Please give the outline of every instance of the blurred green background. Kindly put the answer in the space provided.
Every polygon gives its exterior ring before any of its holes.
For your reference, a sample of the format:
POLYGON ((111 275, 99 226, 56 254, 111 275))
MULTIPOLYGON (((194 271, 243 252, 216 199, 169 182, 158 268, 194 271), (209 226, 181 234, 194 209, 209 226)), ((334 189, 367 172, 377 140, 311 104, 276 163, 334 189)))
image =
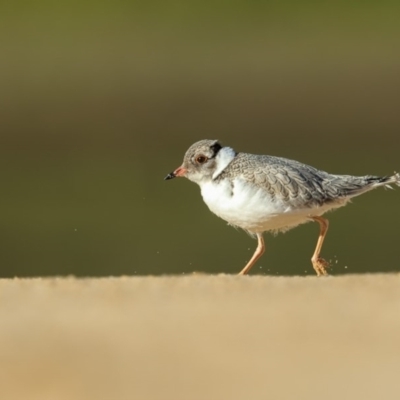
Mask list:
MULTIPOLYGON (((181 274, 195 271, 237 273, 256 248, 256 240, 230 227, 207 210, 196 185, 183 179, 165 182, 163 177, 180 164, 185 151, 195 140, 216 138, 240 151, 290 157, 333 173, 386 175, 400 169, 400 39, 400 2, 374 1, 320 2, 306 1, 180 1, 125 2, 81 1, 58 2, 42 1, 18 2, 0 6, 1 57, 0 66, 0 210, 0 276, 160 274, 181 274)), ((349 206, 329 215, 331 225, 322 255, 333 262, 333 274, 400 270, 398 244, 400 233, 400 191, 377 190, 354 200, 349 206)), ((310 223, 277 237, 266 235, 267 253, 252 271, 261 274, 313 274, 310 259, 317 240, 318 226, 310 223)))

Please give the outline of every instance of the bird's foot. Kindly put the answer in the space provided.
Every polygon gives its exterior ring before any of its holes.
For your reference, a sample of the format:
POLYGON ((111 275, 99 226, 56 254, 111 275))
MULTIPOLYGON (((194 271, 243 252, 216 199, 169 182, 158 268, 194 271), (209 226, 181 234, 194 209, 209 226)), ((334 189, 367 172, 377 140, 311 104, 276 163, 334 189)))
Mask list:
POLYGON ((313 266, 317 274, 317 276, 324 276, 328 275, 326 268, 329 267, 330 263, 324 259, 322 258, 318 258, 314 260, 312 260, 312 262, 313 266))

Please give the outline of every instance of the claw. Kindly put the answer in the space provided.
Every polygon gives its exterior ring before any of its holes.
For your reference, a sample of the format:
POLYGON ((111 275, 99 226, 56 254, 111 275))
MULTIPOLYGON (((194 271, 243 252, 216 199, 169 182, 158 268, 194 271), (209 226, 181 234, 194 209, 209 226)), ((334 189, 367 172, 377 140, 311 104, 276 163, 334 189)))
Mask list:
POLYGON ((327 275, 328 275, 326 268, 330 266, 330 263, 322 258, 317 258, 319 259, 313 260, 313 266, 318 276, 327 275))

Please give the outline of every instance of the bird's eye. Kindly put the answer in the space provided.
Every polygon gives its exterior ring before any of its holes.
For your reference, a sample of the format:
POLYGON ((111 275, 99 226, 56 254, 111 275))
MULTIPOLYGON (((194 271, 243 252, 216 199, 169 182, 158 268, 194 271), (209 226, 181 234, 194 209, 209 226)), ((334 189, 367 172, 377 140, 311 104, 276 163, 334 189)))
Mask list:
POLYGON ((202 164, 206 162, 207 161, 207 157, 203 155, 198 155, 200 156, 197 156, 195 160, 198 164, 202 164))

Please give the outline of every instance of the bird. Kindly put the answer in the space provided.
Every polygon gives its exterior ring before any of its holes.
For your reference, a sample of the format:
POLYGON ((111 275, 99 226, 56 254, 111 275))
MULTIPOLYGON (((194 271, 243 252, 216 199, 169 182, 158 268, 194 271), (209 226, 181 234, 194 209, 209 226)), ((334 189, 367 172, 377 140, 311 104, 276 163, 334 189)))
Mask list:
POLYGON ((391 183, 400 186, 400 173, 389 176, 357 176, 332 174, 294 160, 268 155, 258 155, 241 152, 236 152, 233 148, 223 145, 217 140, 207 140, 196 141, 185 153, 182 165, 166 176, 165 181, 178 177, 184 177, 198 184, 204 201, 211 211, 234 227, 239 227, 258 239, 258 244, 254 254, 238 275, 246 275, 265 251, 264 232, 284 232, 306 222, 314 221, 319 224, 319 235, 311 261, 317 276, 327 275, 328 262, 319 255, 329 227, 329 220, 321 216, 327 212, 346 205, 352 198, 379 187, 390 187, 391 183))

